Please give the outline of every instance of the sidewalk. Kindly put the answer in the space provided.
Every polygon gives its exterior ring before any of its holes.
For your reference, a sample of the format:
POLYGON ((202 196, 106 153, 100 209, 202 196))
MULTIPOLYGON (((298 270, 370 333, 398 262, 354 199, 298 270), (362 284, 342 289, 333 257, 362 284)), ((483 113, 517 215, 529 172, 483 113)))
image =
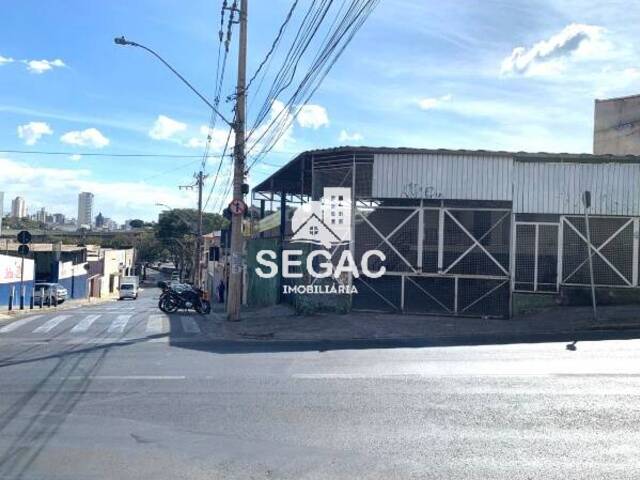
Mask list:
POLYGON ((497 341, 514 341, 537 337, 553 337, 580 338, 597 336, 598 332, 627 332, 640 331, 640 307, 636 305, 604 306, 598 309, 598 322, 593 321, 590 307, 555 307, 545 311, 510 319, 488 319, 442 316, 425 316, 365 313, 333 314, 320 314, 308 316, 298 316, 287 304, 257 309, 243 309, 241 322, 226 322, 223 308, 217 303, 206 325, 208 335, 214 340, 316 341, 375 340, 410 340, 461 339, 473 342, 474 338, 490 341, 494 336, 497 341))
POLYGON ((25 305, 25 310, 19 310, 19 305, 14 305, 14 309, 9 312, 5 304, 0 311, 0 325, 6 322, 25 315, 43 313, 49 313, 59 311, 67 310, 104 303, 117 300, 116 296, 108 298, 98 298, 67 300, 56 307, 51 307, 43 306, 42 310, 38 305, 34 305, 33 310, 29 309, 29 304, 25 305))

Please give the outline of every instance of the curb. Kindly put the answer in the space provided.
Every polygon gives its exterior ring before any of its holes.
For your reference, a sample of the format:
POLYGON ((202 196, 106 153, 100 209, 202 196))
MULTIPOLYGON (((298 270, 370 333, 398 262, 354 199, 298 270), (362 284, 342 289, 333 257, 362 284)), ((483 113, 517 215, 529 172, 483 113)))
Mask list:
POLYGON ((323 347, 318 350, 326 349, 339 348, 346 345, 355 348, 384 348, 454 346, 472 346, 526 343, 536 343, 586 341, 640 339, 640 325, 633 328, 600 328, 596 330, 564 331, 559 332, 524 334, 495 334, 463 335, 453 336, 449 335, 424 337, 352 338, 330 339, 285 339, 269 337, 257 338, 242 338, 214 337, 208 334, 211 342, 227 344, 235 344, 248 346, 291 345, 309 346, 314 345, 323 347))

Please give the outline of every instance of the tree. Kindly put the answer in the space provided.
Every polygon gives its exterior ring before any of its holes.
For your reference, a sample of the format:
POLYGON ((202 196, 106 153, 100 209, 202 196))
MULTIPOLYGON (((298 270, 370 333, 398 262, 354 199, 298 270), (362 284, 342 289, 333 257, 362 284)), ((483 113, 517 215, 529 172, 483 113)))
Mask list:
POLYGON ((134 220, 129 221, 129 226, 132 228, 142 228, 145 224, 146 223, 142 220, 138 219, 134 219, 134 220))
MULTIPOLYGON (((156 226, 156 235, 161 244, 168 250, 177 269, 188 277, 192 271, 195 252, 195 238, 197 231, 198 214, 196 209, 172 209, 162 213, 156 226)), ((227 226, 228 221, 218 214, 203 213, 203 233, 219 230, 227 226)))

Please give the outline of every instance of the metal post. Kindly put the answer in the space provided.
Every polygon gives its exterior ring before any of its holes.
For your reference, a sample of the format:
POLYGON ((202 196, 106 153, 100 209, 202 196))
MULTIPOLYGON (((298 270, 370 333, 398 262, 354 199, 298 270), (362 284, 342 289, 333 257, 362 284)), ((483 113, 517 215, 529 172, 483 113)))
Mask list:
POLYGON ((24 255, 21 255, 21 262, 20 281, 20 285, 19 289, 20 293, 20 310, 24 310, 24 255))
POLYGON ((44 287, 41 287, 40 292, 40 299, 39 306, 41 310, 43 308, 44 300, 44 287))
POLYGON ((596 297, 594 279, 592 253, 592 248, 589 223, 588 208, 585 208, 585 222, 586 234, 588 245, 588 259, 590 275, 591 291, 592 302, 593 316, 594 321, 597 321, 597 314, 596 297))
MULTIPOLYGON (((236 106, 234 127, 235 133, 233 190, 233 200, 243 201, 243 187, 245 172, 245 148, 246 68, 247 40, 247 20, 248 0, 241 0, 239 16, 239 38, 238 71, 236 94, 236 106)), ((227 310, 229 320, 236 321, 240 319, 240 308, 241 304, 243 239, 242 228, 243 212, 232 214, 230 271, 229 282, 227 310)))
POLYGON ((30 310, 33 310, 34 308, 34 299, 35 289, 36 288, 32 287, 31 292, 29 306, 30 310))
POLYGON ((16 286, 12 285, 9 297, 8 306, 8 310, 11 311, 13 307, 13 300, 15 291, 15 287, 16 286))
MULTIPOLYGON (((263 219, 265 216, 265 200, 263 199, 264 200, 260 200, 260 219, 263 219)), ((264 232, 260 231, 259 236, 261 238, 265 237, 264 236, 264 232)))
POLYGON ((195 244, 194 263, 194 284, 199 288, 201 288, 202 279, 201 264, 202 251, 201 251, 203 228, 202 194, 203 186, 203 172, 199 171, 197 180, 198 188, 198 218, 197 235, 195 244))

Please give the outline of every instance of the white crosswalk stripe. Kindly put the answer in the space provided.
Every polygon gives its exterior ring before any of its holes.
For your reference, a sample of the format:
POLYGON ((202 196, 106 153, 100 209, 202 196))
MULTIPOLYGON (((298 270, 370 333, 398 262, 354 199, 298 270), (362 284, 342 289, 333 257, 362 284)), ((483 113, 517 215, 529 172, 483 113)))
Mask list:
POLYGON ((163 328, 165 316, 161 314, 154 314, 149 316, 146 327, 146 334, 150 335, 159 334, 163 332, 163 328))
POLYGON ((12 331, 24 325, 42 317, 42 315, 36 315, 18 320, 10 324, 0 328, 0 333, 7 333, 12 331))
POLYGON ((200 329, 197 323, 194 319, 190 317, 183 316, 179 319, 181 320, 182 329, 187 333, 193 333, 195 334, 200 333, 200 329))
POLYGON ((126 326, 128 322, 132 315, 118 315, 116 319, 112 322, 108 329, 108 333, 123 333, 126 326))
POLYGON ((70 315, 61 315, 54 317, 46 322, 42 325, 34 330, 33 333, 45 333, 49 332, 54 328, 67 319, 70 318, 70 315))
POLYGON ((101 317, 98 313, 93 315, 89 315, 76 324, 71 330, 71 334, 72 333, 86 332, 97 319, 101 317))

